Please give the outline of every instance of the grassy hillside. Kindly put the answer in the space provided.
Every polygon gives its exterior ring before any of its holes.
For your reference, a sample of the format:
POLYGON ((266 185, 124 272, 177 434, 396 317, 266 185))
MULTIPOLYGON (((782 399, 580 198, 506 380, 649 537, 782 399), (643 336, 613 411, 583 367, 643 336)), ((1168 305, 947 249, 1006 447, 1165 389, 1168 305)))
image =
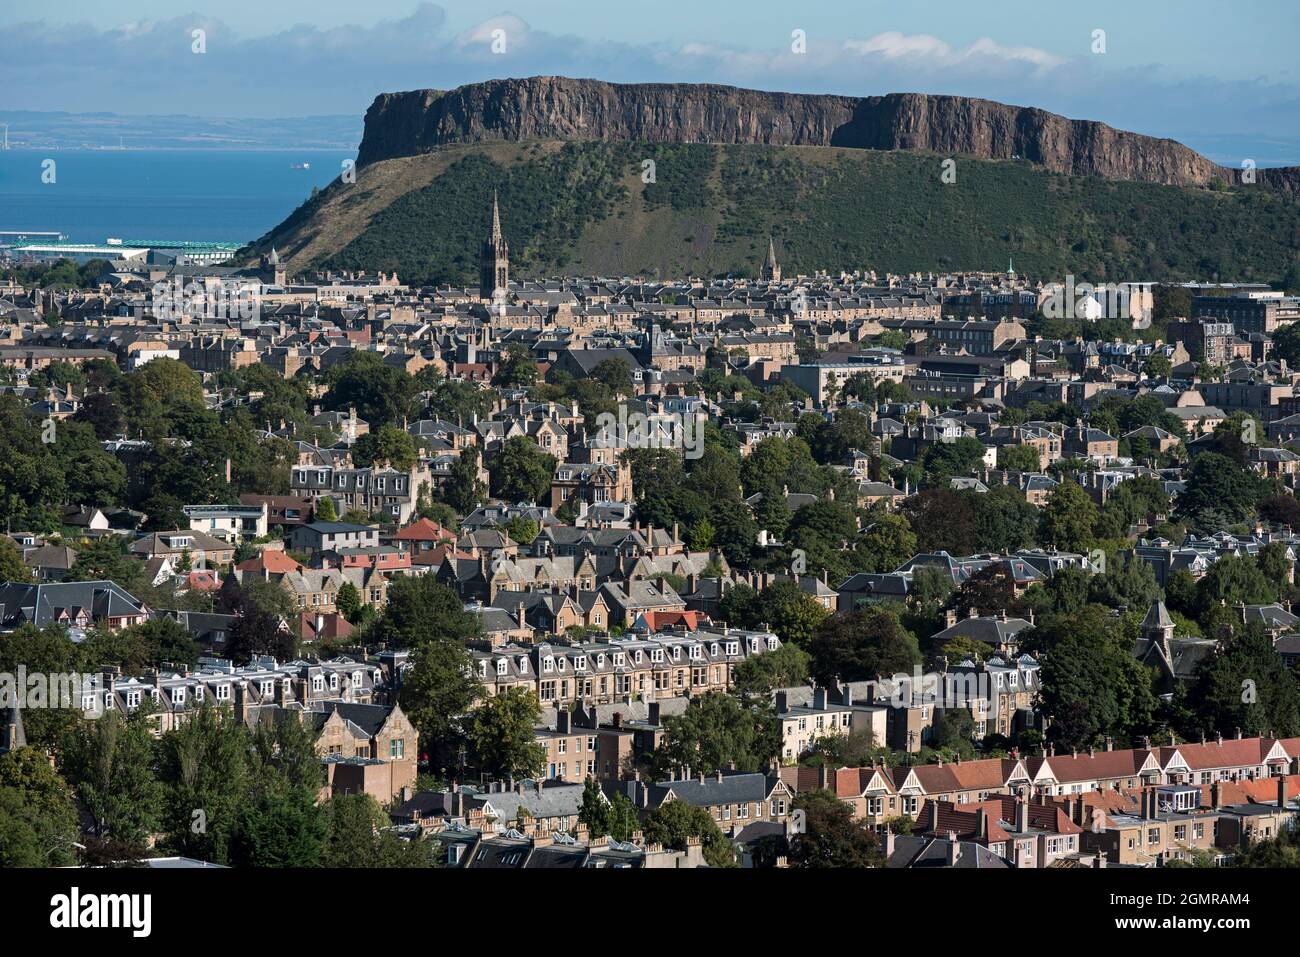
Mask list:
POLYGON ((562 273, 658 276, 756 274, 772 233, 786 273, 863 268, 900 272, 948 269, 1001 269, 1013 257, 1018 271, 1048 280, 1070 273, 1090 281, 1223 278, 1300 283, 1300 204, 1247 185, 1226 190, 1191 189, 1059 175, 1027 163, 956 159, 956 183, 942 182, 940 156, 911 152, 872 152, 833 148, 545 142, 467 146, 374 164, 359 171, 357 184, 334 183, 259 242, 260 249, 273 243, 290 256, 291 267, 396 270, 404 281, 476 282, 478 245, 487 228, 492 191, 498 190, 514 278, 537 278, 562 273), (645 160, 653 160, 654 182, 644 182, 645 160))

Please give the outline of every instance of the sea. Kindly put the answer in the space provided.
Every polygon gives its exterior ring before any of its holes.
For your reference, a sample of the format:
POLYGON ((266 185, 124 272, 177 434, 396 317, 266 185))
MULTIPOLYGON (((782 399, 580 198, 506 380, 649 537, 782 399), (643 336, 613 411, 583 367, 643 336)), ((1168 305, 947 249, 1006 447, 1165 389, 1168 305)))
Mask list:
POLYGON ((0 231, 26 230, 59 232, 78 243, 102 243, 111 238, 140 242, 247 242, 264 235, 310 196, 314 187, 322 188, 340 175, 345 160, 355 160, 355 151, 278 151, 111 149, 69 150, 0 149, 0 231))

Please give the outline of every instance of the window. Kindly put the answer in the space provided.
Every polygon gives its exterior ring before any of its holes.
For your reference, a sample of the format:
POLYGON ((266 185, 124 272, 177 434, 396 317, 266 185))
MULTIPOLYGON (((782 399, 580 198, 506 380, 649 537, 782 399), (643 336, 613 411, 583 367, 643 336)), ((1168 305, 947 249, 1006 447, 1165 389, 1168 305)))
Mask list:
POLYGON ((395 738, 390 741, 390 748, 389 753, 391 759, 400 759, 404 757, 404 739, 399 738, 395 738))
POLYGON ((228 684, 221 684, 216 687, 215 692, 216 699, 219 701, 226 701, 230 699, 231 693, 231 686, 228 684))

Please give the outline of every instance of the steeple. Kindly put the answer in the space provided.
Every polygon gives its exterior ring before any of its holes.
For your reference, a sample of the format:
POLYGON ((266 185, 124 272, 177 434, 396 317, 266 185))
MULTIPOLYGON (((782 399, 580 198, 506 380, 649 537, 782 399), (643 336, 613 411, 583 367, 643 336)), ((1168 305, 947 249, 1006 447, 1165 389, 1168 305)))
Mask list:
POLYGON ((773 238, 769 236, 769 246, 765 263, 762 268, 761 275, 764 280, 771 282, 779 282, 781 278, 781 269, 776 257, 773 238))
POLYGON ((498 200, 495 190, 492 208, 492 222, 490 234, 483 242, 480 255, 480 298, 484 301, 503 301, 508 287, 508 245, 504 237, 501 226, 498 200))

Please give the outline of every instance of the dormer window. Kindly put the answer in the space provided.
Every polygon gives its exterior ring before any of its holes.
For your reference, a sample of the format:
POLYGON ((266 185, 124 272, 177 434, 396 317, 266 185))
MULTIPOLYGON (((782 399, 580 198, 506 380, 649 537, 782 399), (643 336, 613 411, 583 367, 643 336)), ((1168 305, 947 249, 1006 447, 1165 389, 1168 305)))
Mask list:
POLYGON ((181 688, 172 689, 171 696, 172 703, 176 705, 182 705, 185 701, 185 690, 182 686, 181 688))
POLYGON ((673 660, 679 662, 681 659, 681 646, 676 646, 672 648, 673 655, 672 653, 673 660))
POLYGON ((581 671, 585 671, 587 667, 587 660, 585 655, 580 655, 575 658, 574 663, 575 670, 581 671))
POLYGON ((661 663, 664 659, 664 654, 662 649, 657 648, 652 651, 651 656, 652 663, 661 663))
POLYGON ((319 692, 324 690, 324 682, 322 677, 318 675, 312 677, 311 687, 313 692, 319 692))
POLYGON ((620 652, 614 654, 614 667, 622 667, 625 663, 625 658, 624 653, 620 652))
POLYGON ((543 669, 544 673, 551 673, 554 669, 554 659, 548 655, 543 661, 543 669))
POLYGON ((331 690, 337 690, 339 686, 339 678, 337 673, 332 673, 330 677, 330 686, 331 690))
POLYGON ((736 656, 739 652, 739 642, 728 642, 726 646, 726 654, 729 656, 736 656))
POLYGON ((497 660, 497 676, 505 676, 508 672, 508 662, 505 658, 497 660))
POLYGON ((606 665, 606 657, 603 653, 597 655, 597 667, 600 669, 604 669, 606 665))
POLYGON ((354 671, 351 676, 351 681, 354 688, 360 688, 363 684, 363 673, 360 671, 354 671))
POLYGON ((228 701, 231 696, 231 686, 228 684, 220 684, 215 689, 215 696, 217 701, 228 701))
POLYGON ((265 697, 270 697, 274 695, 274 686, 275 682, 273 681, 263 681, 260 686, 261 694, 265 697))
POLYGON ((710 655, 714 657, 718 656, 719 652, 719 645, 715 642, 710 645, 710 655))

